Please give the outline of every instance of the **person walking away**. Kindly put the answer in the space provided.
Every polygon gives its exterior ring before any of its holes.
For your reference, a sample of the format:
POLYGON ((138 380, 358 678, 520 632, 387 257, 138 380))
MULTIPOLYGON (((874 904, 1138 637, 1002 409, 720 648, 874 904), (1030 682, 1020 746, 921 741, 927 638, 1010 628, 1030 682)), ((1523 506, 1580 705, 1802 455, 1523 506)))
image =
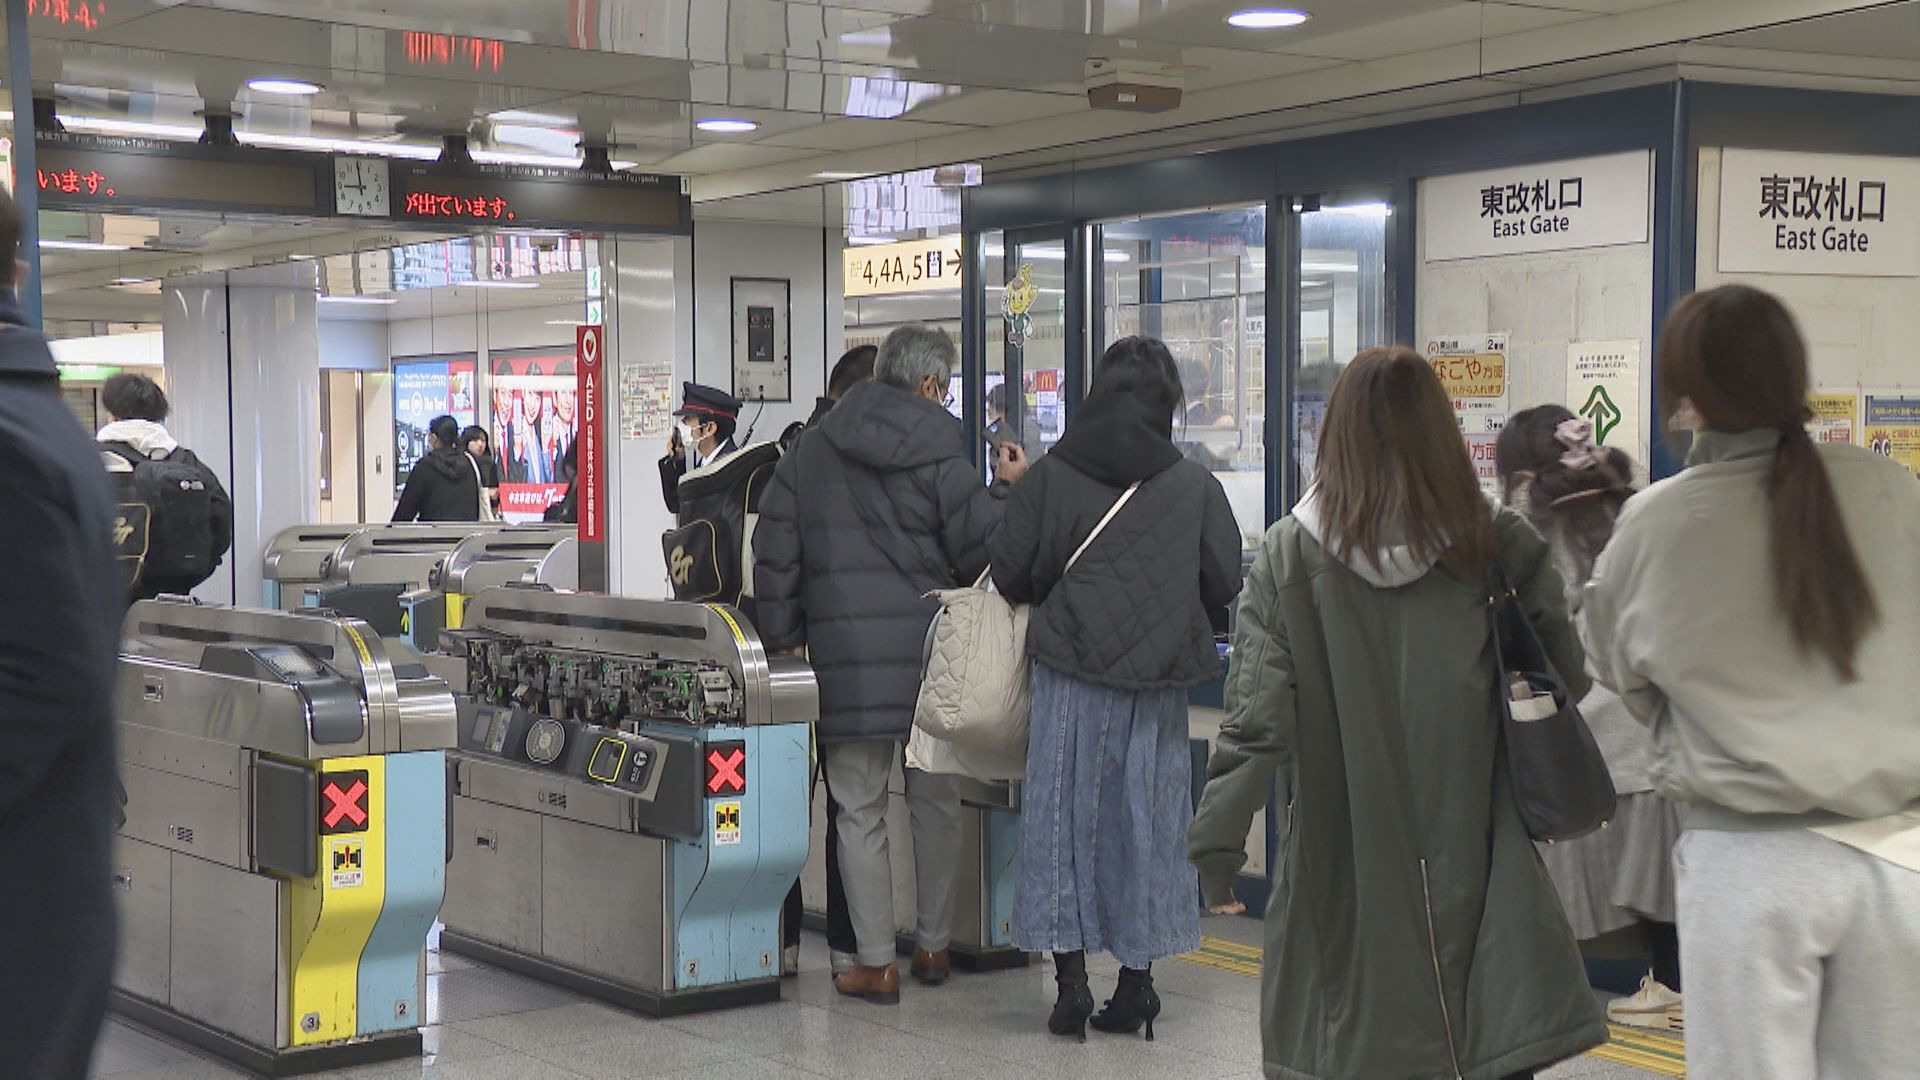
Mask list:
MULTIPOLYGON (((999 523, 1005 493, 984 487, 967 458, 961 428, 943 405, 958 358, 950 338, 934 328, 911 323, 892 332, 878 352, 875 381, 857 385, 793 448, 790 467, 777 469, 765 495, 755 539, 758 624, 767 648, 806 654, 818 676, 821 709, 816 735, 827 750, 825 770, 840 805, 840 868, 857 944, 857 966, 834 979, 839 992, 881 1004, 899 1001, 890 851, 885 818, 891 777, 901 760, 920 684, 923 642, 938 605, 927 593, 977 579, 987 566, 987 540, 999 523)), ((908 770, 904 779, 912 823, 918 913, 913 973, 926 983, 946 979, 961 814, 955 778, 908 770)), ((999 463, 1000 478, 1009 484, 1025 472, 1026 461, 1015 446, 999 463)))
POLYGON ((478 463, 461 444, 459 424, 450 414, 436 417, 429 425, 431 448, 412 468, 393 515, 392 522, 476 522, 481 520, 482 486, 478 463))
POLYGON ((212 576, 233 543, 233 504, 215 473, 173 438, 164 425, 171 409, 166 395, 150 377, 122 373, 106 381, 100 398, 113 420, 97 433, 101 457, 115 487, 117 555, 130 600, 150 599, 165 594, 185 595, 212 576))
POLYGON ((492 452, 489 435, 486 430, 476 425, 471 425, 461 432, 460 440, 479 466, 480 478, 483 496, 496 517, 501 509, 500 491, 501 469, 499 458, 492 452))
POLYGON ((1222 485, 1205 467, 1184 457, 1172 441, 1174 416, 1183 399, 1177 367, 1163 342, 1130 336, 1109 347, 1096 368, 1091 392, 1062 438, 1011 493, 1001 529, 989 544, 995 585, 1010 601, 1034 604, 1026 644, 1035 664, 1014 915, 1014 943, 1026 951, 1054 953, 1059 997, 1048 1024, 1054 1035, 1085 1034, 1086 1023, 1106 1032, 1151 1031, 1161 1005, 1152 983, 1151 962, 1200 947, 1196 873, 1184 857, 1193 808, 1187 689, 1219 677, 1213 626, 1240 590, 1241 534, 1222 485), (1108 951, 1122 963, 1119 987, 1096 1016, 1085 964, 1088 950, 1108 951))
MULTIPOLYGON (((825 791, 825 833, 824 838, 826 889, 825 902, 826 934, 832 973, 837 976, 857 966, 857 944, 846 908, 844 887, 840 877, 838 824, 840 806, 826 777, 824 747, 815 744, 816 771, 825 791)), ((855 386, 872 380, 878 348, 872 345, 858 345, 844 353, 830 373, 826 394, 817 400, 815 410, 806 422, 793 424, 781 436, 782 459, 780 468, 792 469, 787 456, 802 435, 818 426, 835 404, 855 386)), ((796 881, 786 900, 783 915, 783 975, 798 975, 800 941, 805 909, 800 883, 796 881)))
POLYGON ((21 869, 0 880, 0 917, 9 929, 0 970, 0 1039, 7 1075, 48 1080, 83 1080, 105 1015, 117 935, 110 852, 118 805, 112 713, 118 638, 127 597, 116 577, 113 496, 95 444, 61 399, 57 367, 41 334, 28 326, 14 297, 20 218, 12 198, 0 192, 0 485, 7 510, 0 522, 0 555, 9 571, 0 580, 0 751, 0 862, 21 869))
POLYGON ((1329 398, 1312 486, 1291 514, 1268 531, 1239 603, 1223 723, 1189 841, 1206 902, 1216 913, 1242 910, 1232 892, 1253 815, 1272 799, 1282 808, 1262 971, 1263 1046, 1266 1075, 1299 1078, 1413 1077, 1476 1080, 1522 1076, 1606 1042, 1609 1036, 1563 912, 1515 805, 1496 712, 1497 672, 1487 608, 1493 583, 1503 571, 1571 695, 1585 696, 1584 658, 1546 542, 1512 510, 1493 511, 1481 492, 1444 390, 1426 360, 1410 349, 1363 351, 1342 373, 1329 398))
MULTIPOLYGON (((1596 684, 1579 705, 1606 761, 1619 802, 1611 827, 1581 838, 1538 846, 1576 937, 1583 943, 1631 934, 1652 952, 1652 967, 1635 995, 1609 1003, 1608 1015, 1616 1024, 1679 1031, 1684 1020, 1671 855, 1680 830, 1675 806, 1654 792, 1649 772, 1653 739, 1612 690, 1596 684)), ((1580 624, 1584 587, 1624 505, 1633 493, 1634 462, 1621 450, 1594 445, 1592 425, 1558 404, 1524 410, 1509 419, 1496 444, 1496 466, 1505 502, 1528 518, 1550 544, 1555 565, 1568 585, 1569 609, 1580 624)))
POLYGON ((1686 470, 1629 501, 1589 586, 1586 627, 1600 674, 1653 732, 1653 784, 1679 807, 1683 829, 1676 848, 1679 935, 1687 978, 1687 1072, 1700 1080, 1762 1077, 1886 1077, 1911 1075, 1920 1047, 1911 1005, 1920 958, 1920 738, 1914 722, 1920 694, 1920 490, 1902 468, 1865 449, 1810 440, 1806 345, 1779 300, 1752 287, 1728 286, 1688 296, 1675 306, 1661 335, 1656 359, 1664 413, 1698 425, 1686 470))

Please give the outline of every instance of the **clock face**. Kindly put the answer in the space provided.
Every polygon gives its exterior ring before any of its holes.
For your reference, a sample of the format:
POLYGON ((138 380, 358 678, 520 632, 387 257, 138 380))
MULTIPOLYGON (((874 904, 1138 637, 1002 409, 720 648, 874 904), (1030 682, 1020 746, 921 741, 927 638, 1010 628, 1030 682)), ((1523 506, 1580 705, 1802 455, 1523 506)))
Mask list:
POLYGON ((389 164, 384 158, 335 158, 336 208, 340 215, 386 217, 391 215, 390 199, 389 164))

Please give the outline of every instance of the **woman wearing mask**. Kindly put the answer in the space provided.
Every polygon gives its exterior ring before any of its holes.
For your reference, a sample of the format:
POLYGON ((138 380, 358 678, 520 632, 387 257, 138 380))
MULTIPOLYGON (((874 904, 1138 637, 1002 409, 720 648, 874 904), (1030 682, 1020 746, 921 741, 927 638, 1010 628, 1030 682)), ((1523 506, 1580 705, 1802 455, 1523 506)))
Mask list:
POLYGON ((500 509, 500 493, 501 471, 499 459, 491 452, 490 438, 486 430, 476 425, 471 425, 460 434, 461 441, 478 465, 483 496, 496 516, 500 509))
MULTIPOLYGON (((1638 933, 1652 953, 1652 968, 1636 995, 1609 1004, 1609 1018, 1621 1024, 1665 1030, 1679 1029, 1683 1020, 1671 853, 1680 828, 1673 805, 1654 793, 1649 774, 1653 740, 1613 691, 1597 684, 1579 704, 1606 760, 1620 802, 1610 827, 1584 838, 1539 847, 1576 937, 1584 942, 1630 930, 1638 933)), ((1594 445, 1591 424, 1556 404, 1515 413, 1502 431, 1496 447, 1496 465, 1506 503, 1525 515, 1548 541, 1556 567, 1569 585, 1569 604, 1578 624, 1581 595, 1633 489, 1634 464, 1622 451, 1594 445)))
POLYGON ((1199 947, 1195 876, 1182 854, 1192 812, 1187 690, 1220 674, 1211 621, 1240 591, 1241 536, 1224 489, 1201 465, 1185 460, 1172 442, 1173 418, 1183 399, 1177 369, 1164 343, 1132 336, 1111 345, 1096 367, 1092 391, 1064 436, 1012 491, 1001 527, 989 545, 995 584, 1010 600, 1034 604, 1027 643, 1035 662, 1028 760, 1022 799, 1021 854, 1015 897, 1015 944, 1030 952, 1054 952, 1059 998, 1048 1025, 1055 1035, 1084 1034, 1088 1021, 1104 1032, 1151 1031, 1161 1003, 1152 985, 1151 962, 1199 947), (1114 995, 1096 1016, 1085 963, 1089 950, 1110 952, 1124 965, 1114 995))
POLYGON ((1679 805, 1684 830, 1675 851, 1680 936, 1688 985, 1688 1074, 1709 1080, 1761 1077, 1885 1077, 1911 1075, 1920 1050, 1911 997, 1920 961, 1920 667, 1920 489, 1899 467, 1861 448, 1810 441, 1806 346, 1779 301, 1751 287, 1728 286, 1690 296, 1676 305, 1661 336, 1656 362, 1666 411, 1698 428, 1685 472, 1635 497, 1623 514, 1589 589, 1586 624, 1599 672, 1654 733, 1654 787, 1679 805))
POLYGON ((1517 513, 1492 510, 1481 493, 1448 399, 1427 361, 1409 349, 1364 351, 1343 371, 1328 401, 1312 490, 1267 535, 1241 598, 1223 723, 1189 844, 1209 907, 1220 913, 1241 910, 1232 893, 1253 815, 1275 797, 1284 810, 1275 892, 1268 901, 1262 1002, 1265 1072, 1290 1078, 1447 1077, 1481 1080, 1521 1076, 1605 1042, 1608 1033, 1552 887, 1515 807, 1494 706, 1498 678, 1486 608, 1497 566, 1504 571, 1571 693, 1586 691, 1583 658, 1548 546, 1517 513))

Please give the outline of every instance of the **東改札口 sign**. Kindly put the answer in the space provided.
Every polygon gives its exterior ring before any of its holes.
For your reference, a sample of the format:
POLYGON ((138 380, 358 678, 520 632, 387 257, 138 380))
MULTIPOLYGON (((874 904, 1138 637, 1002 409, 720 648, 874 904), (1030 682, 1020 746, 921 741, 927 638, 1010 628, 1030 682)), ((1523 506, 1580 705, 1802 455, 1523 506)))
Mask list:
POLYGON ((1856 276, 1920 276, 1920 159, 1725 149, 1722 154, 1719 221, 1718 270, 1725 273, 1744 272, 1856 276))
POLYGON ((1642 243, 1649 237, 1651 154, 1646 150, 1429 178, 1421 183, 1421 218, 1428 262, 1642 243))

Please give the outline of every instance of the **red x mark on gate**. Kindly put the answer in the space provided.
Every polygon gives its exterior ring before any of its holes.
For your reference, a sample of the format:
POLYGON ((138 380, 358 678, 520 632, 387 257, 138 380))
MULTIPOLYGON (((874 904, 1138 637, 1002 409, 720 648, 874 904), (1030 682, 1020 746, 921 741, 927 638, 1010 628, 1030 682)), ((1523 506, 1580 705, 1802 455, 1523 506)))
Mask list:
POLYGON ((329 780, 323 785, 322 796, 329 805, 321 817, 325 828, 330 831, 338 829, 344 819, 355 827, 362 827, 367 823, 369 815, 363 804, 369 790, 364 779, 356 778, 344 791, 336 782, 329 780))
POLYGON ((708 774, 706 786, 709 794, 742 793, 746 786, 744 767, 746 760, 745 747, 739 744, 729 744, 710 749, 707 756, 708 774))

